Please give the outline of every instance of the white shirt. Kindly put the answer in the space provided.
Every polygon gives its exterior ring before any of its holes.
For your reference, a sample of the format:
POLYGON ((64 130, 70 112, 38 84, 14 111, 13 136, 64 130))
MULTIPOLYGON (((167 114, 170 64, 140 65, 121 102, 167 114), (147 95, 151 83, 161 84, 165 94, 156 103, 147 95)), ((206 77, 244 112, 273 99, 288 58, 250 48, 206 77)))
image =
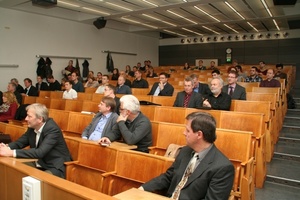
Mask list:
POLYGON ((105 85, 100 85, 102 86, 99 86, 95 92, 96 93, 103 94, 104 93, 105 85))
POLYGON ((73 89, 68 90, 70 91, 65 90, 67 91, 64 91, 63 95, 63 99, 76 99, 77 97, 77 92, 73 89))

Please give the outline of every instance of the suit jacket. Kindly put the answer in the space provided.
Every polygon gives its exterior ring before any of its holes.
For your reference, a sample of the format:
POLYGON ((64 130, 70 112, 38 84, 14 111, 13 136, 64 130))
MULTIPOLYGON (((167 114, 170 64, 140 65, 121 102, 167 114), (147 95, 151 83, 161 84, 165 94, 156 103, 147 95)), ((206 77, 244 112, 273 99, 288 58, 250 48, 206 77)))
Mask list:
POLYGON ((199 86, 198 93, 202 94, 203 98, 204 97, 208 95, 211 94, 211 90, 209 89, 208 84, 200 83, 199 81, 199 86))
MULTIPOLYGON (((236 86, 233 93, 231 97, 231 99, 242 100, 246 100, 246 92, 245 88, 237 84, 236 85, 236 86)), ((226 85, 224 87, 223 85, 222 92, 229 94, 228 93, 228 87, 230 86, 226 85)))
POLYGON ((120 94, 132 94, 131 90, 129 86, 124 84, 125 85, 120 86, 122 87, 118 86, 117 87, 117 92, 115 93, 120 94))
MULTIPOLYGON (((186 107, 191 108, 201 108, 203 103, 203 99, 201 94, 199 93, 193 92, 190 98, 190 101, 188 102, 188 106, 186 107)), ((184 91, 177 93, 177 94, 173 107, 183 107, 185 94, 186 94, 185 91, 184 91)))
MULTIPOLYGON (((193 200, 210 199, 227 200, 229 196, 230 192, 232 188, 234 177, 234 168, 231 162, 213 145, 207 154, 203 159, 190 176, 186 183, 181 190, 180 194, 179 199, 184 200, 193 200)), ((167 190, 166 196, 171 197, 176 187, 181 180, 188 164, 192 156, 193 149, 187 146, 182 148, 171 167, 167 171, 167 172, 157 177, 142 185, 144 190, 148 191, 167 190)))
MULTIPOLYGON (((101 114, 100 112, 96 114, 92 121, 84 130, 82 134, 82 137, 87 137, 88 139, 91 134, 92 134, 96 127, 98 123, 102 116, 102 112, 101 114)), ((113 125, 116 124, 116 119, 117 121, 118 115, 114 112, 113 112, 108 120, 105 125, 103 130, 101 138, 102 137, 108 137, 106 136, 110 134, 108 133, 111 133, 113 125)))
POLYGON ((38 96, 38 91, 36 87, 32 86, 31 86, 28 92, 28 94, 27 91, 29 89, 25 88, 24 91, 25 95, 26 94, 26 92, 28 96, 38 96))
MULTIPOLYGON (((162 89, 158 95, 159 96, 172 96, 174 91, 174 87, 170 84, 167 82, 165 85, 163 91, 162 89)), ((150 91, 148 94, 149 95, 154 95, 155 92, 159 84, 159 82, 155 82, 150 91)))
MULTIPOLYGON (((47 91, 48 89, 48 84, 44 82, 42 82, 40 88, 40 90, 47 91)), ((38 90, 38 83, 36 83, 36 87, 38 90)))
POLYGON ((71 156, 62 134, 61 130, 58 126, 53 119, 49 118, 44 126, 39 139, 37 147, 35 143, 36 139, 36 134, 33 128, 28 128, 26 132, 16 141, 9 144, 10 149, 16 149, 16 154, 17 158, 38 158, 38 164, 43 168, 51 171, 55 175, 59 176, 63 178, 65 177, 65 169, 64 162, 71 161, 71 156), (29 145, 31 149, 22 149, 29 145))

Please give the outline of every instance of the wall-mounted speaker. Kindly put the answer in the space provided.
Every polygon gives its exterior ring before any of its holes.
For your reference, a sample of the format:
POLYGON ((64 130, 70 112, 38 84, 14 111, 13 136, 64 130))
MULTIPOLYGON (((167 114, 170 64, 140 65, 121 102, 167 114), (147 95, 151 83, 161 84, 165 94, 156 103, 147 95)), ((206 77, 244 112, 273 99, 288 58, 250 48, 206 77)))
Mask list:
POLYGON ((106 20, 103 19, 103 18, 99 18, 97 19, 93 22, 94 26, 98 29, 104 28, 106 24, 106 20))

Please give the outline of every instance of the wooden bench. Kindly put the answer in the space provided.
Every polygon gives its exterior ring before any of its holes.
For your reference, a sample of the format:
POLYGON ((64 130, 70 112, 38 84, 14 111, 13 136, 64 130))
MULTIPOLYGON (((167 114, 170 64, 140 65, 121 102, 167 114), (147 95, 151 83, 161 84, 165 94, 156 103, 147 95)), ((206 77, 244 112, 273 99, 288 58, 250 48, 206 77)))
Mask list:
POLYGON ((172 96, 152 96, 152 100, 150 100, 154 103, 159 104, 163 106, 173 106, 174 103, 176 98, 176 94, 174 97, 174 95, 172 96))
POLYGON ((61 91, 51 91, 50 94, 50 98, 62 99, 63 96, 63 92, 61 91))
POLYGON ((11 140, 14 141, 15 141, 20 137, 26 132, 28 128, 27 127, 11 124, 7 124, 5 130, 5 132, 11 136, 11 140))
POLYGON ((113 148, 109 148, 103 147, 95 142, 86 140, 87 141, 81 141, 79 146, 78 155, 78 161, 75 161, 66 163, 66 179, 72 182, 79 184, 97 191, 102 192, 103 177, 100 175, 105 172, 110 172, 115 170, 116 163, 116 159, 118 150, 113 148))
POLYGON ((83 101, 82 108, 82 109, 80 110, 85 111, 96 113, 99 111, 99 103, 97 103, 93 101, 83 101))
POLYGON ((131 88, 133 96, 134 95, 147 95, 149 92, 150 91, 149 88, 131 88))
POLYGON ((94 92, 98 89, 96 88, 86 87, 85 89, 85 93, 92 93, 90 94, 96 93, 94 92))
POLYGON ((78 159, 78 154, 79 152, 80 140, 81 142, 80 138, 76 137, 66 136, 64 136, 64 138, 70 153, 73 161, 77 161, 78 159))
POLYGON ((36 103, 36 98, 38 97, 32 96, 22 96, 22 104, 31 104, 36 103))
POLYGON ((165 122, 174 123, 183 124, 185 123, 186 109, 187 108, 178 107, 160 106, 156 106, 155 109, 154 117, 153 121, 165 122))
POLYGON ((68 129, 68 125, 69 113, 70 113, 69 111, 53 109, 49 109, 49 117, 53 118, 53 119, 61 129, 62 131, 66 131, 68 129))
POLYGON ((116 166, 115 171, 110 172, 102 174, 103 178, 104 176, 103 188, 102 192, 111 196, 127 190, 133 187, 137 188, 142 184, 163 173, 170 167, 174 160, 174 159, 144 153, 136 151, 124 150, 119 150, 116 161, 116 166))
POLYGON ((92 101, 98 103, 100 103, 104 95, 103 94, 93 93, 92 96, 92 101))
POLYGON ((76 112, 69 112, 69 117, 67 121, 65 123, 67 122, 67 129, 63 131, 65 135, 81 137, 81 135, 83 131, 91 122, 94 116, 93 114, 87 114, 76 112))

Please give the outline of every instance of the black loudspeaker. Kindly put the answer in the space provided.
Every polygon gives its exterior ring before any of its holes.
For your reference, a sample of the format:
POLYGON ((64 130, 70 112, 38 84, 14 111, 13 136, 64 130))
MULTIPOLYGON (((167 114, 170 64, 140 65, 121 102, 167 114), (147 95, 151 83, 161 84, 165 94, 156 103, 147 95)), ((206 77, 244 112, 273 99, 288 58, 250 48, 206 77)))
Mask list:
POLYGON ((94 26, 98 29, 104 28, 106 24, 106 20, 103 19, 103 18, 99 18, 93 22, 94 26))
POLYGON ((295 5, 297 1, 298 0, 273 0, 273 2, 275 6, 278 5, 295 5))

